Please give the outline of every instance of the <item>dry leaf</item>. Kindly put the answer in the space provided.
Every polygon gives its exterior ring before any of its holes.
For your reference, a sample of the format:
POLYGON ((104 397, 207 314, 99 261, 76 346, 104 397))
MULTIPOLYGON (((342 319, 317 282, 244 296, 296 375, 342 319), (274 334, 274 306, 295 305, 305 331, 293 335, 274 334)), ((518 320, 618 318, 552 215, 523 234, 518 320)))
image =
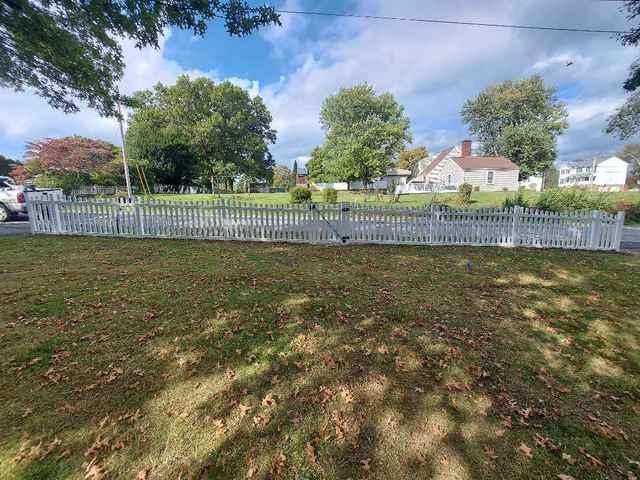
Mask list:
POLYGON ((308 460, 311 465, 317 466, 317 454, 316 450, 314 446, 311 442, 307 442, 305 445, 305 452, 308 460))
POLYGON ((521 445, 518 447, 518 451, 526 457, 530 459, 534 457, 533 456, 532 449, 522 442, 521 445))
POLYGON ((272 473, 276 475, 281 475, 285 469, 287 460, 285 455, 281 451, 274 456, 272 463, 272 473))
POLYGON ((493 460, 497 459, 499 457, 495 454, 495 450, 493 448, 486 446, 483 449, 486 456, 493 460))
POLYGON ((276 402, 274 396, 270 393, 269 393, 263 398, 262 403, 263 406, 272 407, 276 405, 276 402))
POLYGON ((85 473, 84 480, 102 480, 106 479, 106 471, 103 466, 98 463, 95 458, 89 463, 85 467, 85 473))
POLYGON ((361 464, 363 469, 367 471, 371 470, 370 469, 371 458, 366 458, 362 460, 360 460, 360 464, 361 464))
POLYGON ((557 475, 558 479, 563 480, 576 480, 573 476, 565 474, 559 474, 557 475))
POLYGON ((248 406, 240 403, 239 405, 238 403, 238 407, 240 411, 240 417, 242 418, 253 408, 250 406, 248 406))
POLYGON ((148 468, 146 468, 141 470, 137 473, 136 480, 148 480, 149 478, 150 469, 148 468))

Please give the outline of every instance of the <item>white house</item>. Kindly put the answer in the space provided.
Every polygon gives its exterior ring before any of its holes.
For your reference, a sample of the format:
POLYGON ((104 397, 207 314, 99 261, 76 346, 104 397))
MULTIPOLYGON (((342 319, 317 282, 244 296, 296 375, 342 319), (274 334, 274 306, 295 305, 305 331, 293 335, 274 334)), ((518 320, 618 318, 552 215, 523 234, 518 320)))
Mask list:
POLYGON ((516 191, 519 186, 518 182, 519 168, 507 158, 500 156, 476 156, 472 154, 471 141, 465 139, 460 147, 454 147, 446 149, 434 156, 419 162, 416 175, 409 180, 406 188, 401 189, 403 194, 412 191, 457 190, 462 183, 469 183, 478 191, 516 191))
POLYGON ((519 182, 520 187, 530 190, 538 192, 542 191, 544 180, 542 175, 533 175, 524 179, 519 182))
POLYGON ((627 179, 629 164, 618 157, 613 156, 608 158, 595 158, 591 160, 581 160, 568 163, 564 163, 559 166, 559 178, 558 183, 559 187, 574 187, 578 186, 587 187, 592 187, 602 191, 621 191, 625 189, 625 184, 627 179))

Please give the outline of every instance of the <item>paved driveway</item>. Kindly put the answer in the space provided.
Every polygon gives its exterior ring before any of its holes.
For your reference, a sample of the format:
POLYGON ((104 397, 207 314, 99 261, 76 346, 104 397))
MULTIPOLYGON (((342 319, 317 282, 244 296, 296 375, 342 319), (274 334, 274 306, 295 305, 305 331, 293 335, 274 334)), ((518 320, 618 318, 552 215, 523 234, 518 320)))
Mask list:
POLYGON ((0 223, 0 236, 13 235, 25 235, 30 233, 29 223, 26 219, 21 221, 12 221, 8 222, 0 223))

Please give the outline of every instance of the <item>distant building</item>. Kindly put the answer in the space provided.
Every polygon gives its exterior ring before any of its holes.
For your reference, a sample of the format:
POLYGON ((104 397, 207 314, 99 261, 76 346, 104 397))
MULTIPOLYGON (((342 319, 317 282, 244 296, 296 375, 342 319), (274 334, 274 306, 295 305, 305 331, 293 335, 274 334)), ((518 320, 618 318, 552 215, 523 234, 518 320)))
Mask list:
POLYGON ((526 189, 538 192, 542 191, 543 187, 544 179, 542 175, 532 175, 523 180, 519 181, 519 186, 526 189))
POLYGON ((297 186, 301 186, 308 187, 309 183, 309 178, 307 169, 304 167, 298 167, 298 170, 296 178, 296 184, 297 186))
POLYGON ((559 175, 558 186, 562 188, 571 187, 592 187, 601 191, 624 191, 629 168, 629 164, 618 157, 613 156, 608 158, 602 157, 589 160, 580 160, 568 163, 563 163, 558 167, 559 175))
POLYGON ((471 184, 477 191, 516 191, 519 186, 518 181, 519 167, 503 156, 477 156, 472 154, 472 145, 470 140, 465 140, 460 147, 452 147, 444 150, 430 158, 419 160, 415 175, 407 181, 409 188, 405 191, 456 190, 463 183, 471 184))

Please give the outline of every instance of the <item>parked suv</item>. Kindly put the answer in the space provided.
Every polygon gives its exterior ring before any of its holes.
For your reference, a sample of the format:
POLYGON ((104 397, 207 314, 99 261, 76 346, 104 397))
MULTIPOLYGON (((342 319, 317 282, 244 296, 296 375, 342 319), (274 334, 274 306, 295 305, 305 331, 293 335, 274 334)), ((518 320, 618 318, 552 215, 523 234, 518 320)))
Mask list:
POLYGON ((14 215, 22 213, 23 214, 27 214, 27 208, 25 199, 24 188, 15 184, 15 182, 9 177, 0 176, 0 222, 4 222, 10 219, 14 215))

